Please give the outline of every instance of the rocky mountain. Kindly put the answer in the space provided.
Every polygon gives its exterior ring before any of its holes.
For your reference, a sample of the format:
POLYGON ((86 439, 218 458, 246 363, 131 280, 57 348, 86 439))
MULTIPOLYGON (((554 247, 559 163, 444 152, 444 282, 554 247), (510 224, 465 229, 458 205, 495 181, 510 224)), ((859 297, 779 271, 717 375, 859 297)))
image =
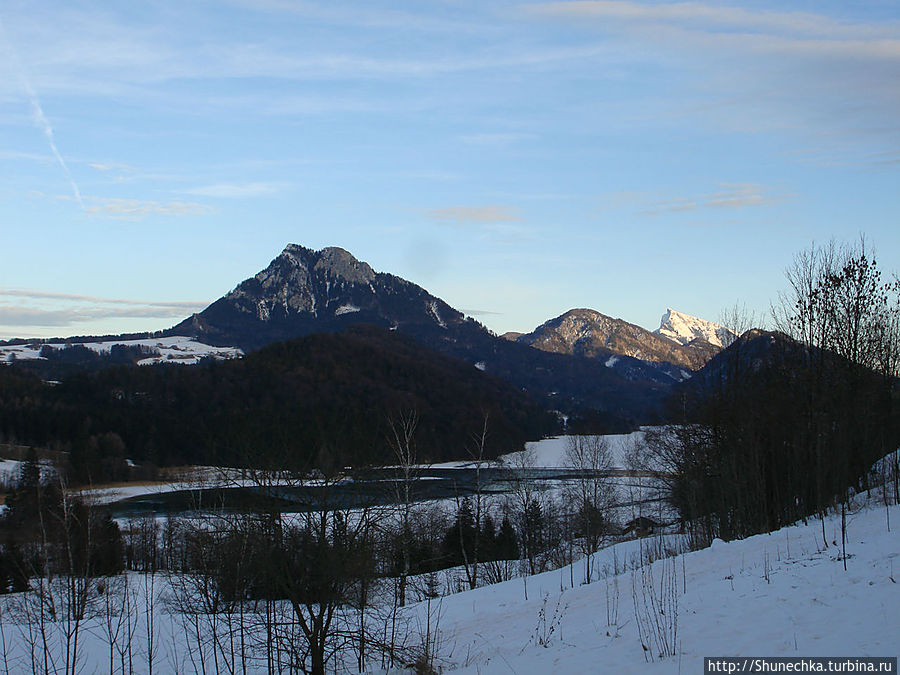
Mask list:
POLYGON ((587 410, 607 423, 607 428, 621 428, 658 419, 660 404, 674 382, 682 378, 679 368, 666 368, 624 355, 614 360, 600 361, 564 353, 549 353, 531 348, 527 343, 504 340, 416 284, 387 273, 376 272, 368 265, 341 248, 326 248, 318 252, 292 243, 264 269, 206 308, 166 332, 170 335, 188 335, 209 344, 237 346, 248 352, 274 342, 315 333, 338 333, 355 324, 374 324, 396 330, 437 351, 464 360, 544 400, 545 406, 572 414, 587 410))
POLYGON ((678 374, 679 369, 697 370, 721 350, 721 346, 699 339, 683 342, 678 342, 617 318, 613 318, 591 309, 573 309, 543 324, 530 333, 516 337, 515 341, 548 352, 573 355, 602 360, 607 363, 624 356, 655 363, 678 379, 684 379, 678 374), (663 364, 671 364, 679 368, 667 370, 663 364))
POLYGON ((332 247, 316 251, 291 243, 262 271, 241 283, 233 290, 201 312, 172 328, 168 333, 201 336, 218 344, 236 344, 245 350, 254 349, 276 341, 318 332, 334 332, 353 323, 372 323, 392 328, 414 325, 429 332, 438 332, 466 322, 464 315, 418 286, 393 275, 374 272, 368 264, 358 260, 344 249, 332 247))
POLYGON ((653 333, 682 345, 687 345, 697 340, 701 340, 721 349, 726 347, 738 337, 734 331, 720 324, 689 315, 667 308, 661 319, 660 327, 653 333))

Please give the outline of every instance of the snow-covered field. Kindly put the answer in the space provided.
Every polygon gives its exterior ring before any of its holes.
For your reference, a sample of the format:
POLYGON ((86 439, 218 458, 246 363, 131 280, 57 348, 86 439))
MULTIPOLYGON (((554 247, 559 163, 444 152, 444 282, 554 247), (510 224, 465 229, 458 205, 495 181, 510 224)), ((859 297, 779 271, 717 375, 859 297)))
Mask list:
MULTIPOLYGON (((447 673, 511 673, 517 675, 553 673, 701 673, 704 656, 897 656, 900 651, 900 535, 900 506, 891 507, 889 514, 875 497, 868 504, 861 500, 848 519, 847 572, 840 557, 840 518, 834 515, 826 520, 826 543, 819 520, 730 543, 715 542, 709 549, 662 559, 641 567, 648 554, 677 544, 677 535, 622 542, 595 554, 596 581, 580 585, 582 561, 574 566, 464 592, 407 607, 409 625, 421 631, 429 614, 437 664, 447 673), (661 659, 649 603, 654 597, 661 602, 672 627, 664 637, 670 639, 674 654, 661 659)), ((134 673, 147 673, 145 595, 153 593, 154 672, 202 672, 198 653, 189 653, 196 618, 187 620, 173 608, 171 582, 160 574, 148 585, 148 576, 130 574, 134 673)), ((5 596, 0 599, 0 673, 31 672, 27 656, 29 628, 16 619, 17 597, 5 596)), ((118 669, 119 651, 110 651, 105 629, 108 613, 102 609, 82 626, 79 673, 108 672, 111 653, 118 669)), ((207 672, 214 672, 214 643, 206 644, 207 672)), ((247 672, 265 672, 265 661, 252 663, 247 672)), ((228 650, 229 641, 220 635, 219 649, 228 650)), ((218 631, 227 625, 228 617, 218 617, 218 631)), ((228 656, 218 655, 220 667, 228 656)), ((123 614, 113 607, 112 618, 123 614)))
POLYGON ((162 362, 188 364, 196 364, 202 357, 210 357, 222 360, 240 357, 244 352, 237 347, 217 347, 205 344, 183 335, 164 338, 153 338, 133 340, 114 340, 98 342, 75 342, 45 343, 36 341, 32 343, 21 345, 0 345, 0 362, 15 360, 26 360, 39 359, 42 347, 47 346, 58 349, 78 344, 98 353, 108 353, 113 346, 117 345, 149 347, 159 352, 159 356, 154 356, 138 361, 139 365, 147 365, 162 362))
MULTIPOLYGON (((526 465, 536 468, 553 468, 572 467, 566 457, 566 450, 571 436, 564 435, 544 439, 539 441, 527 442, 525 451, 506 454, 499 457, 497 461, 510 466, 521 465, 523 453, 529 456, 526 465)), ((627 453, 631 451, 634 445, 643 442, 646 428, 626 434, 614 434, 602 436, 609 445, 612 456, 612 466, 616 468, 624 468, 627 464, 626 459, 627 453)), ((430 465, 435 467, 448 468, 473 466, 474 462, 470 460, 451 461, 430 465)))
MULTIPOLYGON (((569 444, 571 436, 558 436, 535 442, 527 442, 525 452, 533 455, 535 467, 546 467, 551 468, 571 466, 566 456, 566 450, 569 444)), ((603 437, 608 444, 611 454, 613 468, 625 468, 627 464, 627 454, 632 451, 635 444, 640 444, 644 441, 645 429, 625 434, 607 435, 603 437)), ((512 453, 501 458, 505 463, 515 465, 517 458, 523 453, 512 453)))
MULTIPOLYGON (((527 578, 528 600, 524 599, 525 585, 521 579, 446 597, 441 606, 442 657, 445 668, 462 673, 512 673, 519 675, 554 673, 702 673, 704 656, 898 656, 900 645, 900 506, 890 507, 891 532, 884 506, 874 503, 859 509, 849 518, 846 573, 840 558, 840 518, 832 517, 826 521, 827 547, 823 541, 821 521, 795 525, 776 532, 727 543, 716 541, 711 548, 655 562, 650 569, 657 588, 667 574, 674 573, 677 598, 677 629, 673 634, 676 655, 660 659, 653 644, 645 651, 639 638, 637 616, 645 615, 640 571, 628 571, 582 586, 576 568, 572 588, 567 568, 527 578)), ((629 566, 652 539, 617 544, 597 554, 599 568, 611 571, 629 566)))
MULTIPOLYGON (((842 557, 840 516, 832 515, 823 522, 799 523, 776 532, 727 543, 717 541, 708 549, 659 558, 664 550, 686 550, 680 534, 619 542, 594 554, 592 583, 583 585, 585 560, 576 561, 573 566, 450 595, 432 602, 413 604, 404 610, 415 641, 428 621, 437 663, 444 671, 469 674, 508 673, 519 675, 554 673, 702 673, 704 656, 899 656, 900 640, 900 506, 885 507, 877 493, 858 495, 847 519, 846 572, 842 557)), ((159 574, 148 587, 145 575, 130 574, 134 619, 134 673, 147 673, 145 596, 151 589, 156 599, 154 622, 154 672, 203 672, 195 654, 189 654, 194 627, 174 608, 172 579, 159 574)), ((31 671, 27 656, 29 635, 17 596, 0 596, 0 675, 31 671)), ((109 672, 108 613, 101 607, 83 626, 79 672, 109 672)), ((101 501, 219 481, 235 483, 240 477, 208 467, 187 481, 160 486, 132 486, 96 497, 101 501)), ((536 467, 565 467, 565 436, 528 445, 536 467)), ((644 432, 608 437, 616 466, 644 432)), ((206 651, 208 673, 229 657, 206 651)), ((255 661, 247 672, 265 672, 265 662, 255 661)), ((220 616, 219 629, 229 620, 220 616)))

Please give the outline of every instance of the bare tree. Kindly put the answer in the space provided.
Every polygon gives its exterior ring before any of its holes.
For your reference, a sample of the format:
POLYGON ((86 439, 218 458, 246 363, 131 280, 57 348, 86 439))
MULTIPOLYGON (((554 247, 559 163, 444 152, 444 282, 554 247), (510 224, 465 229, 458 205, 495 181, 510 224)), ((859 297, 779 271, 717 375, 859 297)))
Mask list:
POLYGON ((575 479, 569 482, 566 491, 569 505, 575 516, 576 530, 585 560, 585 570, 584 583, 590 583, 593 576, 593 554, 599 547, 602 538, 608 528, 611 510, 616 502, 616 491, 610 475, 613 464, 612 452, 608 439, 603 436, 568 436, 565 454, 567 465, 577 470, 579 474, 575 479))
POLYGON ((412 537, 411 521, 413 505, 412 492, 417 476, 417 460, 415 440, 415 434, 418 423, 418 413, 414 410, 408 410, 400 413, 389 420, 390 434, 389 442, 394 452, 401 474, 396 486, 396 501, 400 517, 400 530, 399 541, 401 560, 401 566, 398 577, 397 604, 401 607, 406 604, 407 581, 411 571, 411 559, 412 537))
POLYGON ((472 515, 471 536, 467 536, 463 530, 465 526, 465 519, 457 517, 458 540, 462 562, 469 588, 477 588, 479 576, 479 565, 483 557, 483 530, 484 520, 487 513, 487 501, 485 497, 482 472, 485 465, 485 448, 487 440, 489 415, 485 412, 481 430, 473 435, 467 449, 475 475, 472 495, 466 497, 465 505, 457 492, 456 497, 457 513, 463 513, 464 509, 469 509, 472 515))
POLYGON ((367 568, 373 562, 367 554, 368 544, 365 537, 372 530, 367 518, 350 517, 346 511, 322 505, 320 511, 303 514, 299 523, 284 528, 283 545, 278 553, 276 584, 292 609, 294 617, 308 652, 308 660, 297 664, 299 670, 310 675, 325 675, 326 664, 342 646, 338 612, 341 607, 349 603, 360 576, 372 574, 367 568))
POLYGON ((526 449, 513 455, 511 461, 513 489, 508 502, 515 519, 518 523, 521 551, 527 562, 529 574, 536 574, 539 570, 539 555, 541 551, 544 517, 542 496, 535 483, 533 476, 536 463, 536 455, 534 449, 525 447, 526 449))
POLYGON ((759 316, 754 312, 744 303, 740 302, 736 302, 735 304, 721 312, 719 322, 731 332, 723 338, 723 347, 727 348, 737 339, 751 329, 759 329, 763 328, 763 317, 759 316))
MULTIPOLYGON (((109 675, 114 675, 117 663, 117 654, 124 649, 124 643, 133 639, 134 635, 126 629, 127 619, 130 613, 128 604, 129 592, 127 575, 111 578, 98 586, 98 593, 103 597, 101 630, 108 649, 108 655, 109 675)), ((121 670, 123 674, 127 672, 123 666, 121 670)))

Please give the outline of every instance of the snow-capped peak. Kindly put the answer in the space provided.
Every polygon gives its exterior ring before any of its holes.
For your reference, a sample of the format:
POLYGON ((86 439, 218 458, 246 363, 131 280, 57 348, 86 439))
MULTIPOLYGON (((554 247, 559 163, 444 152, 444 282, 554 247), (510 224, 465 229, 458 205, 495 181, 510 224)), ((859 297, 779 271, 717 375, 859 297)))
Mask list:
POLYGON ((719 347, 727 346, 737 336, 732 330, 718 323, 702 319, 668 308, 661 319, 660 327, 653 333, 682 344, 687 344, 693 340, 699 338, 719 347))

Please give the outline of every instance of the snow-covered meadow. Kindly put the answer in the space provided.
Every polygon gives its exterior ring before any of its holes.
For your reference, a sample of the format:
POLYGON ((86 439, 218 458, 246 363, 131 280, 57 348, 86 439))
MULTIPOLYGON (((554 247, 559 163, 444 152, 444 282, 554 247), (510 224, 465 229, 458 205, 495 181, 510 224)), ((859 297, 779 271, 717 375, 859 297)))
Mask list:
POLYGON ((725 544, 718 539, 710 548, 654 562, 643 572, 633 569, 645 548, 659 547, 653 538, 624 542, 598 552, 598 569, 613 574, 588 585, 580 585, 577 570, 573 587, 568 569, 550 571, 527 579, 528 600, 524 598, 526 580, 515 580, 444 598, 440 623, 443 665, 454 672, 531 674, 604 672, 619 673, 701 673, 704 656, 898 656, 900 646, 900 508, 861 498, 849 519, 846 573, 840 555, 840 517, 831 515, 825 522, 826 541, 819 520, 725 544), (673 643, 675 655, 659 658, 655 621, 641 585, 652 577, 657 601, 677 611, 677 625, 666 637, 673 643), (666 596, 668 580, 674 580, 675 597, 666 596), (643 623, 643 640, 639 636, 638 623, 643 623))
MULTIPOLYGON (((593 583, 581 584, 583 560, 568 567, 411 605, 399 612, 406 646, 427 640, 437 666, 445 672, 527 674, 597 672, 634 673, 702 672, 703 656, 897 656, 900 651, 900 506, 886 508, 875 493, 858 496, 848 520, 847 572, 841 560, 839 515, 828 516, 824 525, 818 519, 740 541, 716 542, 708 549, 658 558, 665 551, 683 551, 677 534, 630 540, 603 549, 595 555, 593 583), (652 607, 662 607, 669 614, 660 623, 652 607), (660 651, 668 647, 672 653, 661 657, 660 651)), ((154 673, 241 672, 240 648, 254 655, 245 662, 250 673, 266 672, 265 650, 258 622, 244 646, 237 646, 231 632, 240 620, 250 626, 260 619, 259 606, 211 618, 185 614, 179 604, 184 588, 177 576, 131 574, 107 584, 128 584, 129 600, 108 605, 100 594, 81 629, 77 673, 123 672, 149 673, 151 659, 154 673), (125 634, 131 634, 131 647, 125 648, 125 634), (110 632, 120 631, 111 647, 110 632)), ((0 598, 0 674, 32 672, 31 646, 41 653, 37 628, 20 595, 0 598)), ((49 645, 64 648, 65 622, 49 623, 49 645)), ((366 672, 385 673, 377 656, 369 664, 366 672)), ((343 662, 347 672, 358 672, 351 657, 343 662)))
POLYGON ((112 347, 117 345, 145 347, 156 352, 153 356, 140 360, 137 365, 149 365, 163 362, 190 365, 198 363, 202 358, 213 358, 221 360, 237 358, 243 355, 243 351, 235 347, 216 347, 202 343, 192 338, 183 336, 172 337, 125 340, 48 342, 38 341, 31 343, 12 345, 0 345, 0 363, 18 360, 30 360, 43 358, 39 355, 44 346, 56 349, 63 349, 69 346, 80 345, 99 354, 109 353, 112 347))
MULTIPOLYGON (((886 507, 877 490, 856 495, 847 518, 846 561, 842 556, 840 514, 737 541, 716 541, 707 549, 689 553, 686 538, 669 527, 654 536, 616 541, 593 555, 586 575, 587 560, 576 555, 572 565, 528 576, 524 564, 509 563, 505 581, 468 590, 462 567, 410 578, 409 598, 447 593, 391 612, 392 580, 384 579, 373 586, 373 602, 364 618, 369 642, 366 672, 386 674, 386 658, 376 645, 390 635, 402 663, 425 651, 442 672, 535 674, 550 672, 680 673, 702 672, 704 656, 897 656, 900 651, 900 505, 886 507)), ((151 673, 157 673, 270 672, 271 621, 279 622, 277 661, 302 642, 287 605, 254 601, 209 612, 204 607, 204 579, 182 573, 128 574, 95 583, 77 647, 66 641, 74 626, 61 615, 40 618, 34 594, 0 596, 0 674, 65 671, 65 653, 74 654, 78 673, 151 673), (55 660, 44 664, 44 639, 55 660)), ((88 495, 102 504, 135 495, 200 486, 244 484, 247 479, 234 471, 206 467, 186 472, 183 480, 157 485, 134 485, 88 495)), ((568 466, 566 436, 529 444, 524 453, 501 457, 502 464, 552 468, 568 466)), ((348 608, 335 616, 342 629, 342 649, 332 662, 336 672, 359 673, 354 641, 361 615, 348 608)), ((615 468, 622 469, 645 431, 607 437, 615 468)), ((656 504, 635 503, 618 507, 621 522, 638 514, 656 516, 656 504)), ((625 485, 643 489, 639 478, 623 476, 619 486, 621 502, 625 485)), ((459 504, 434 500, 428 508, 451 510, 459 504)), ((57 601, 66 599, 64 587, 49 592, 57 601)), ((564 489, 550 488, 548 497, 565 498, 564 489)), ((140 519, 121 521, 124 527, 139 527, 140 519)), ((274 672, 292 672, 282 662, 274 672)), ((19 463, 8 462, 1 467, 14 470, 19 463)))

